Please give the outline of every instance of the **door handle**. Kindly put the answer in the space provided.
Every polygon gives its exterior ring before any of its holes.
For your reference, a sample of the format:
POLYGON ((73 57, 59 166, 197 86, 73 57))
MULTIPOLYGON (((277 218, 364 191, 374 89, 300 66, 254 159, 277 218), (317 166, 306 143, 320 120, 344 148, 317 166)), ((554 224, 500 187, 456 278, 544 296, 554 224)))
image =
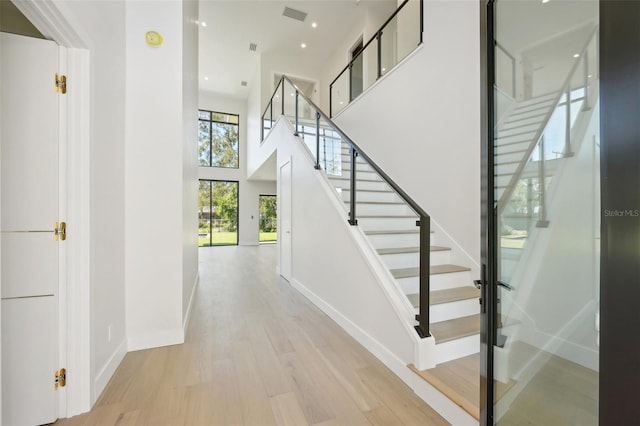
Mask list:
POLYGON ((509 291, 515 290, 515 288, 509 284, 505 282, 499 281, 497 281, 497 284, 502 287, 508 290, 509 291))
POLYGON ((486 300, 486 296, 485 289, 486 291, 485 281, 483 280, 473 280, 474 284, 477 289, 481 290, 481 294, 479 299, 479 303, 481 306, 481 313, 486 313, 486 304, 483 302, 486 300))

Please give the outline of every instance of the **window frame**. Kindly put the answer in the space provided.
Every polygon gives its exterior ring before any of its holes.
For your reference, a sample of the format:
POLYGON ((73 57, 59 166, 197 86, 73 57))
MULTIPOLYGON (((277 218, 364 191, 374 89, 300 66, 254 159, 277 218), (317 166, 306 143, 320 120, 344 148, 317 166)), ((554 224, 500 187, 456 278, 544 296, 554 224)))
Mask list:
MULTIPOLYGON (((201 167, 228 169, 240 169, 240 142, 241 138, 240 129, 240 116, 239 114, 203 109, 198 109, 198 124, 201 122, 205 122, 209 123, 209 157, 208 159, 209 165, 204 165, 200 164, 200 155, 198 152, 198 166, 201 167), (236 152, 237 162, 237 166, 216 166, 212 165, 213 152, 212 147, 213 139, 212 135, 213 123, 236 126, 237 130, 237 147, 236 152), (236 117, 237 123, 213 119, 216 115, 221 116, 225 116, 236 117), (208 120, 201 118, 201 113, 209 113, 209 118, 208 120)), ((198 151, 200 148, 200 141, 198 136, 198 151)), ((200 129, 198 125, 198 135, 200 133, 200 129)))

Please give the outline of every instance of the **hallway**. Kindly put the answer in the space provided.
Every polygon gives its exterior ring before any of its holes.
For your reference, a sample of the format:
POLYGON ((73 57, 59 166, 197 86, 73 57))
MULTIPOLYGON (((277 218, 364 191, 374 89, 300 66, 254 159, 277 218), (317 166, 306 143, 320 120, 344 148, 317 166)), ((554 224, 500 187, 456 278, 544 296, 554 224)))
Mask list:
POLYGON ((235 246, 200 249, 200 279, 185 344, 128 353, 91 413, 59 421, 57 425, 126 425, 130 424, 251 425, 439 425, 448 423, 419 398, 388 369, 337 325, 276 274, 277 245, 264 245, 256 247, 235 246))

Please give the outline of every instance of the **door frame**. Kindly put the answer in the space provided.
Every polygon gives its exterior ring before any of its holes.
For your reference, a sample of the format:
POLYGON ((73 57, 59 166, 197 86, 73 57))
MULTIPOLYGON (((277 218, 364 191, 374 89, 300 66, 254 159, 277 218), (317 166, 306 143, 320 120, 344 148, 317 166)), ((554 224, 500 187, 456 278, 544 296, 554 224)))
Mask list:
POLYGON ((493 111, 495 66, 493 45, 494 35, 494 0, 480 0, 480 70, 481 82, 480 86, 481 138, 481 292, 480 362, 480 426, 493 425, 494 388, 493 375, 493 348, 495 324, 493 322, 496 306, 494 302, 496 290, 495 286, 489 283, 496 283, 497 260, 495 254, 491 249, 496 243, 497 220, 495 211, 494 176, 490 172, 494 167, 494 126, 489 123, 494 123, 494 109, 493 111))
MULTIPOLYGON (((283 203, 278 201, 277 210, 277 220, 280 236, 278 239, 278 259, 277 272, 289 282, 292 282, 293 277, 292 252, 292 239, 289 248, 288 256, 290 269, 286 271, 283 270, 282 265, 282 257, 284 235, 285 231, 282 225, 283 211, 282 207, 283 203)), ((290 208, 293 209, 292 196, 293 198, 292 174, 293 170, 292 165, 292 157, 290 156, 278 164, 277 176, 277 194, 278 200, 283 200, 282 193, 282 187, 283 183, 282 176, 282 168, 286 166, 290 167, 289 193, 290 198, 290 208)), ((292 211, 288 211, 288 215, 290 223, 290 228, 293 228, 292 211)))
POLYGON ((59 363, 69 371, 69 381, 67 387, 59 389, 59 418, 69 417, 89 410, 96 398, 94 385, 91 379, 90 310, 90 170, 90 59, 86 35, 81 36, 57 3, 26 0, 14 3, 45 37, 54 41, 61 47, 60 72, 72 77, 72 83, 66 95, 61 98, 60 109, 60 218, 69 224, 69 237, 61 251, 61 273, 59 289, 59 363))

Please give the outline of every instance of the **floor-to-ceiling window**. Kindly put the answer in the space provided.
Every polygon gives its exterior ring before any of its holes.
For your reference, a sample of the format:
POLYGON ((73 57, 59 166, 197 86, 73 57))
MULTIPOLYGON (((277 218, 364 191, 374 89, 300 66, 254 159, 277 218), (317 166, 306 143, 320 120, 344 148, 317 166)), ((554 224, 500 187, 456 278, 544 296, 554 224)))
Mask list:
POLYGON ((259 242, 262 243, 277 242, 277 200, 276 195, 259 195, 259 242))
POLYGON ((200 180, 199 189, 199 246, 238 245, 238 182, 229 181, 200 180))
POLYGON ((484 154, 488 175, 486 221, 488 248, 483 258, 488 271, 485 294, 489 304, 484 317, 485 325, 483 361, 487 375, 485 384, 486 424, 571 425, 597 425, 599 392, 600 236, 600 122, 598 47, 599 24, 598 1, 532 0, 496 0, 490 3, 489 62, 489 135, 484 154))

